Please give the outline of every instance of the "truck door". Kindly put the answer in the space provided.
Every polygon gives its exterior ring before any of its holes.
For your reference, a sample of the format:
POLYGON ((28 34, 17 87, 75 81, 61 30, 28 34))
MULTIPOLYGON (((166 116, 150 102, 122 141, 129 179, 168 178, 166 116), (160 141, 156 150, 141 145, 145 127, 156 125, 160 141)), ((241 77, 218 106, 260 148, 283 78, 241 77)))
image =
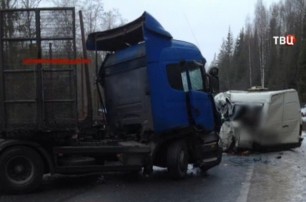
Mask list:
POLYGON ((181 76, 183 81, 184 89, 188 88, 187 95, 187 108, 190 120, 193 124, 206 130, 206 131, 210 131, 214 130, 215 126, 215 122, 216 118, 214 112, 215 107, 212 95, 204 90, 206 89, 205 82, 205 70, 203 64, 194 61, 192 62, 188 62, 184 64, 184 69, 187 71, 183 71, 181 76))

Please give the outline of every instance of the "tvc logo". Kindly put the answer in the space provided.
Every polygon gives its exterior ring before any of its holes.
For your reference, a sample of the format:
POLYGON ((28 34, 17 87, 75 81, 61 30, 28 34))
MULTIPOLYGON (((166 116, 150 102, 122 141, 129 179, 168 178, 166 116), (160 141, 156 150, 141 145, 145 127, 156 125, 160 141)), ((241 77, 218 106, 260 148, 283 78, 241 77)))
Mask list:
POLYGON ((296 39, 295 35, 290 34, 286 36, 273 36, 274 40, 274 44, 277 45, 286 45, 291 46, 295 45, 297 40, 296 39))

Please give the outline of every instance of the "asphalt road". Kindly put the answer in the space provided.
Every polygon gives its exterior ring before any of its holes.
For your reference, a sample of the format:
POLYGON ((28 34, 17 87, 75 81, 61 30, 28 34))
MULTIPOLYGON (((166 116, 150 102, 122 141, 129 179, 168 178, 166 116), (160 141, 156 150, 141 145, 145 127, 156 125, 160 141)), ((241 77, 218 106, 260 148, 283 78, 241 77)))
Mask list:
POLYGON ((47 176, 40 191, 32 194, 15 196, 11 195, 0 195, 0 202, 19 202, 23 201, 34 202, 58 202, 62 201, 101 202, 109 202, 120 201, 129 202, 144 201, 148 202, 153 201, 159 202, 168 201, 174 202, 187 201, 232 202, 275 201, 279 202, 286 201, 306 201, 306 160, 305 155, 306 147, 305 142, 301 148, 286 151, 261 154, 247 154, 246 156, 236 155, 224 155, 223 161, 219 166, 209 170, 207 174, 203 175, 197 170, 190 167, 188 177, 180 181, 172 181, 167 175, 166 170, 155 168, 153 176, 149 177, 140 176, 136 179, 132 179, 122 175, 111 175, 99 176, 95 175, 89 176, 75 176, 71 177, 63 176, 47 176))

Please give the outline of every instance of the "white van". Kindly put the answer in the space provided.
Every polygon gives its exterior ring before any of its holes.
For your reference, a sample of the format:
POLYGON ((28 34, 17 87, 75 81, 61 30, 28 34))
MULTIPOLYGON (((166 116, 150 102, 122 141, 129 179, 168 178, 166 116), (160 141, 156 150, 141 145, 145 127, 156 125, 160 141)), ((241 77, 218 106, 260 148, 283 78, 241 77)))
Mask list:
POLYGON ((282 146, 287 148, 298 147, 301 145, 302 140, 301 136, 302 128, 302 123, 299 99, 296 90, 292 89, 287 90, 258 92, 244 91, 229 91, 216 95, 215 98, 216 104, 224 119, 224 122, 221 128, 220 135, 225 150, 233 148, 239 148, 252 149, 257 146, 265 147, 269 148, 282 146))

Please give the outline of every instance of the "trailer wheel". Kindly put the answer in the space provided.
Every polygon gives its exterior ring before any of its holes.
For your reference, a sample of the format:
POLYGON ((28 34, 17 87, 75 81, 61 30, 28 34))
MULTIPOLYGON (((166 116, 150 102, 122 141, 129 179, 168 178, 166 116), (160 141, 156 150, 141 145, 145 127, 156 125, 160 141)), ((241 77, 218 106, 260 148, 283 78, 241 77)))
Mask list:
POLYGON ((44 167, 43 161, 38 153, 32 149, 27 147, 20 146, 14 147, 9 149, 3 153, 0 157, 0 189, 7 193, 27 193, 33 191, 38 188, 41 184, 43 175, 44 167))
POLYGON ((175 142, 169 146, 167 153, 167 163, 168 171, 172 178, 177 179, 181 179, 185 177, 187 173, 188 165, 188 157, 189 159, 188 150, 186 144, 182 141, 177 141, 175 142))

